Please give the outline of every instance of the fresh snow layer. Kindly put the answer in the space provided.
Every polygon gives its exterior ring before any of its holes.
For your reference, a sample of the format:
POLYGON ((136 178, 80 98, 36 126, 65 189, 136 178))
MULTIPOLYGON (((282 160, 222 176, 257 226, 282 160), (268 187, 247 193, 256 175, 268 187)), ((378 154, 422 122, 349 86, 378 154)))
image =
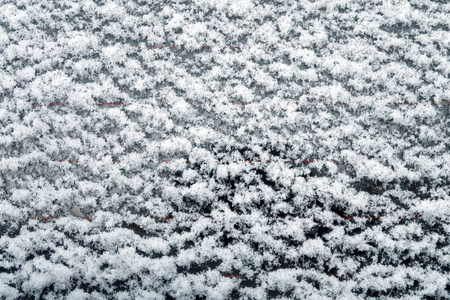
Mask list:
POLYGON ((449 143, 450 73, 450 1, 413 0, 407 1, 305 1, 197 0, 193 1, 131 0, 99 1, 83 0, 1 0, 0 11, 0 299, 449 299, 450 165, 449 143))

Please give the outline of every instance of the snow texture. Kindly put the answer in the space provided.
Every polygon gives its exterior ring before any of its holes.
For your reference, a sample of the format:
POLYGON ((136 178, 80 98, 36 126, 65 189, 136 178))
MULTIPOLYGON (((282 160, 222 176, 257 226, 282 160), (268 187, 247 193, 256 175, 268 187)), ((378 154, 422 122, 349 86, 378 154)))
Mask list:
POLYGON ((405 1, 361 1, 339 0, 300 1, 204 0, 185 1, 151 0, 1 0, 0 13, 0 299, 449 299, 450 166, 449 141, 450 65, 450 1, 415 0, 405 1))

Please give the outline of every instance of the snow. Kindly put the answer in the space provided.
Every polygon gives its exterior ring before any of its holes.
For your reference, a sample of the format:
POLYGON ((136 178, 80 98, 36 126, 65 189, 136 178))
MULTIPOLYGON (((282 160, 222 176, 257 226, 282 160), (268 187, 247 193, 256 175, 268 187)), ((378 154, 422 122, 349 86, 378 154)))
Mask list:
POLYGON ((0 3, 0 299, 379 299, 448 299, 450 188, 449 124, 450 82, 448 2, 425 0, 403 1, 220 1, 216 0, 176 1, 46 1, 6 0, 0 3))

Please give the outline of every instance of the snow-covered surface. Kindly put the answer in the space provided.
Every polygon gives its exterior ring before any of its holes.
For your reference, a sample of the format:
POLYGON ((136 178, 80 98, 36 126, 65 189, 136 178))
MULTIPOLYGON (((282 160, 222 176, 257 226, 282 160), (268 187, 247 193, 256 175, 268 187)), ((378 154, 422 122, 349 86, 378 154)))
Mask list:
POLYGON ((446 1, 413 0, 409 1, 253 1, 247 0, 149 1, 139 0, 93 1, 1 0, 0 11, 0 299, 449 299, 450 168, 449 139, 450 3, 446 1))

